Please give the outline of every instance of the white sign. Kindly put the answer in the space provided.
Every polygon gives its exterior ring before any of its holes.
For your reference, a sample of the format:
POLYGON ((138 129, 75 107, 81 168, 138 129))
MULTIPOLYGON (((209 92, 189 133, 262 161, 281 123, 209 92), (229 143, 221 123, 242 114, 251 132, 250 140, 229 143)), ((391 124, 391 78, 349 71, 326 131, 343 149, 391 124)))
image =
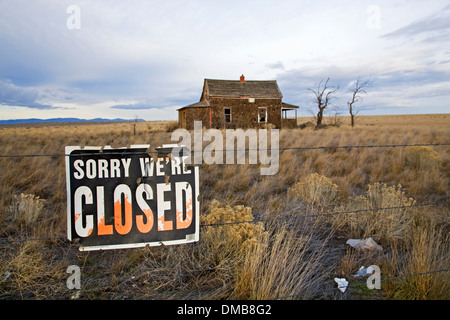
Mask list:
POLYGON ((139 145, 128 148, 113 149, 111 148, 67 146, 65 150, 66 158, 67 198, 67 234, 69 240, 80 239, 80 250, 120 249, 146 246, 167 245, 187 243, 199 240, 199 178, 198 167, 186 166, 184 162, 186 156, 178 156, 178 151, 173 156, 170 152, 173 145, 160 149, 155 160, 146 152, 150 145, 139 145))

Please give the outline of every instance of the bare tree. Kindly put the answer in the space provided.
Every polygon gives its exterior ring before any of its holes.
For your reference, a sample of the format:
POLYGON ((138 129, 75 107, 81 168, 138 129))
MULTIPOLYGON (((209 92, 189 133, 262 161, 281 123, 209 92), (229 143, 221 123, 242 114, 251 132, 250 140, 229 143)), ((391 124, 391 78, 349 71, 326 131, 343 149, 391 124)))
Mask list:
POLYGON ((307 89, 312 92, 315 96, 314 101, 317 105, 318 109, 317 115, 315 116, 316 122, 316 129, 322 125, 323 115, 324 111, 330 103, 334 97, 334 93, 339 89, 339 85, 337 88, 329 87, 328 84, 330 77, 324 83, 322 78, 317 87, 317 90, 307 89))
POLYGON ((351 126, 354 127, 355 123, 355 118, 356 116, 359 112, 359 110, 355 110, 355 104, 362 101, 362 99, 360 95, 362 93, 367 93, 364 89, 370 86, 370 81, 368 80, 362 82, 358 79, 355 83, 354 87, 348 90, 350 91, 352 95, 351 97, 351 101, 348 102, 349 111, 351 118, 351 126))

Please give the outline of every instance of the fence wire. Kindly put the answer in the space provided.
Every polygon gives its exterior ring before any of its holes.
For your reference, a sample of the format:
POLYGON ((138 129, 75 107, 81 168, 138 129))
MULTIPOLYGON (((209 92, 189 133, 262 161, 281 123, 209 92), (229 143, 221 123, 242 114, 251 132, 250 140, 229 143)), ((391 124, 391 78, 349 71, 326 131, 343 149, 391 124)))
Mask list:
POLYGON ((443 202, 437 202, 417 204, 411 205, 397 206, 377 208, 365 209, 352 210, 346 211, 339 211, 324 213, 308 215, 302 215, 282 217, 272 218, 264 218, 245 221, 228 222, 209 224, 203 224, 199 227, 206 227, 219 226, 249 223, 270 222, 274 221, 291 220, 310 218, 316 218, 335 215, 345 214, 366 213, 385 210, 403 209, 408 208, 429 206, 450 204, 450 201, 445 201, 443 202))
MULTIPOLYGON (((252 220, 245 221, 225 222, 209 224, 200 224, 200 228, 227 226, 248 223, 274 222, 275 221, 304 219, 309 218, 316 218, 335 215, 348 214, 364 214, 378 211, 404 209, 418 207, 445 205, 449 205, 450 201, 444 201, 442 202, 436 202, 399 206, 355 210, 330 212, 308 215, 301 215, 271 218, 259 218, 252 220)), ((442 146, 450 146, 450 143, 419 143, 415 144, 394 144, 372 145, 356 145, 334 146, 288 147, 278 148, 279 151, 296 150, 317 150, 340 149, 386 148, 420 147, 425 146, 433 147, 442 146)), ((69 241, 65 236, 58 236, 54 237, 47 237, 25 238, 16 239, 12 238, 0 238, 0 245, 5 244, 22 243, 32 241, 55 241, 60 240, 69 241)), ((131 152, 127 152, 127 149, 123 149, 123 152, 110 152, 106 151, 79 153, 75 156, 110 155, 137 155, 158 154, 160 151, 131 152)), ((70 154, 62 153, 52 153, 50 154, 0 154, 0 159, 15 158, 52 157, 60 157, 71 156, 70 154)), ((450 269, 442 269, 413 274, 402 275, 381 279, 380 282, 394 281, 408 278, 417 277, 445 272, 449 272, 450 269)), ((281 300, 297 298, 302 296, 302 293, 292 295, 275 297, 269 300, 281 300)), ((233 151, 271 150, 270 148, 264 149, 259 149, 244 148, 246 149, 220 150, 214 150, 220 152, 233 151)), ((325 293, 331 291, 335 291, 338 287, 331 287, 313 292, 314 294, 325 293)), ((358 282, 360 283, 348 284, 347 288, 352 288, 366 285, 368 282, 358 282)), ((194 154, 198 152, 202 152, 202 150, 190 150, 190 153, 194 154)))
MULTIPOLYGON (((334 146, 324 146, 286 147, 278 148, 279 151, 294 150, 316 150, 339 149, 351 149, 374 148, 390 148, 405 147, 436 146, 450 146, 450 143, 430 143, 426 144, 422 143, 416 144, 395 144, 373 145, 356 145, 334 146)), ((161 152, 157 151, 135 151, 131 152, 124 148, 122 152, 115 151, 115 152, 104 151, 80 153, 74 155, 63 153, 39 154, 0 154, 0 158, 21 158, 44 157, 54 157, 77 156, 107 155, 138 155, 157 154, 161 152)), ((269 151, 273 149, 269 148, 239 148, 237 149, 227 149, 215 150, 215 152, 224 152, 231 151, 229 152, 246 151, 255 151, 261 150, 269 151)), ((203 152, 203 150, 190 150, 190 153, 194 154, 203 152)))
MULTIPOLYGON (((288 220, 296 220, 310 218, 316 218, 330 216, 334 215, 349 214, 353 214, 362 213, 362 214, 379 211, 404 209, 418 207, 434 206, 443 205, 449 205, 450 201, 444 201, 440 202, 436 202, 416 204, 410 205, 396 206, 376 208, 341 211, 328 212, 324 213, 308 215, 300 215, 290 216, 271 218, 262 218, 244 221, 222 222, 210 224, 200 224, 199 227, 203 228, 235 225, 252 223, 254 224, 264 222, 270 222, 288 220)), ((67 238, 64 236, 59 236, 55 237, 46 237, 28 238, 18 239, 4 238, 0 238, 0 244, 2 243, 26 242, 31 241, 38 241, 61 240, 67 238)))

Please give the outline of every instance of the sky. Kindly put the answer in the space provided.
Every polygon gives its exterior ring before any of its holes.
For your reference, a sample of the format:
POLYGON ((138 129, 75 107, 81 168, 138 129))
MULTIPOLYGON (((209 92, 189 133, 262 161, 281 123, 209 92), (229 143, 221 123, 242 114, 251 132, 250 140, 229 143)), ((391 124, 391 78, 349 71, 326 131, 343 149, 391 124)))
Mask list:
POLYGON ((357 106, 360 115, 448 113, 450 109, 450 5, 448 0, 339 1, 237 0, 96 0, 0 0, 0 120, 60 117, 161 120, 177 120, 177 109, 199 101, 204 78, 236 80, 244 73, 246 80, 277 80, 285 102, 300 106, 298 116, 309 116, 316 112, 312 92, 322 80, 329 78, 330 87, 339 88, 327 115, 348 115, 347 102, 350 98, 349 90, 357 79, 371 81, 357 106))

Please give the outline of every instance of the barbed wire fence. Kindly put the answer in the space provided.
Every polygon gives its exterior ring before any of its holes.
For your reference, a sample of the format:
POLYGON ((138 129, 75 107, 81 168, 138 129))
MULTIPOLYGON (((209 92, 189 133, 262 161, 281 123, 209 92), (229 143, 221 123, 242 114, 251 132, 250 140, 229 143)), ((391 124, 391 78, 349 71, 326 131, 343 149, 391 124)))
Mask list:
MULTIPOLYGON (((366 214, 378 211, 404 209, 422 207, 441 206, 450 205, 450 200, 425 203, 415 203, 411 205, 395 206, 365 209, 325 212, 317 214, 286 216, 270 218, 258 218, 251 220, 243 221, 223 222, 199 225, 201 229, 252 223, 264 223, 287 220, 314 219, 322 217, 349 214, 366 214)), ((301 151, 316 150, 334 150, 341 149, 348 150, 353 149, 376 148, 393 148, 416 147, 431 147, 450 146, 450 143, 418 143, 414 144, 393 144, 371 145, 354 145, 336 146, 284 147, 277 149, 280 151, 288 151, 297 150, 301 151)), ((22 243, 34 241, 69 241, 65 235, 49 237, 14 238, 8 237, 0 238, 0 246, 4 247, 16 243, 22 243)), ((44 154, 0 154, 0 159, 30 158, 43 157, 62 157, 71 156, 70 154, 60 153, 46 153, 44 154)), ((414 274, 400 275, 382 279, 381 282, 394 281, 409 278, 449 272, 449 267, 437 270, 430 270, 423 272, 414 274)), ((119 155, 117 154, 130 155, 157 154, 159 151, 131 152, 124 148, 123 153, 119 152, 110 153, 106 150, 102 150, 97 152, 79 153, 76 156, 108 155, 109 154, 119 155)), ((277 296, 271 300, 293 299, 302 296, 302 293, 285 296, 277 296)), ((337 287, 321 289, 314 293, 322 293, 337 290, 337 287)), ((366 282, 348 284, 347 288, 365 286, 366 282)), ((254 149, 248 148, 243 149, 233 149, 232 152, 241 151, 251 151, 254 149)), ((203 152, 200 150, 190 150, 190 153, 203 152)), ((225 152, 230 150, 222 149, 224 150, 215 150, 225 152)))
MULTIPOLYGON (((286 147, 278 148, 279 151, 294 150, 316 150, 339 149, 352 149, 375 148, 389 148, 412 147, 422 147, 450 146, 450 143, 429 143, 427 144, 396 144, 374 145, 356 145, 334 146, 324 146, 286 147)), ((77 156, 108 155, 134 155, 157 154, 160 152, 156 151, 152 151, 148 150, 144 152, 131 152, 124 148, 123 149, 123 153, 115 151, 112 153, 107 151, 103 151, 83 153, 77 153, 77 156)), ((45 157, 60 157, 71 156, 70 154, 60 153, 52 153, 50 154, 0 154, 0 158, 22 158, 45 157)), ((232 150, 224 149, 219 149, 214 151, 221 152, 225 152, 229 151, 233 152, 240 151, 250 151, 255 150, 270 151, 270 148, 256 148, 258 149, 247 148, 241 149, 237 148, 232 150)), ((203 150, 194 150, 190 150, 191 153, 203 152, 203 150)))

